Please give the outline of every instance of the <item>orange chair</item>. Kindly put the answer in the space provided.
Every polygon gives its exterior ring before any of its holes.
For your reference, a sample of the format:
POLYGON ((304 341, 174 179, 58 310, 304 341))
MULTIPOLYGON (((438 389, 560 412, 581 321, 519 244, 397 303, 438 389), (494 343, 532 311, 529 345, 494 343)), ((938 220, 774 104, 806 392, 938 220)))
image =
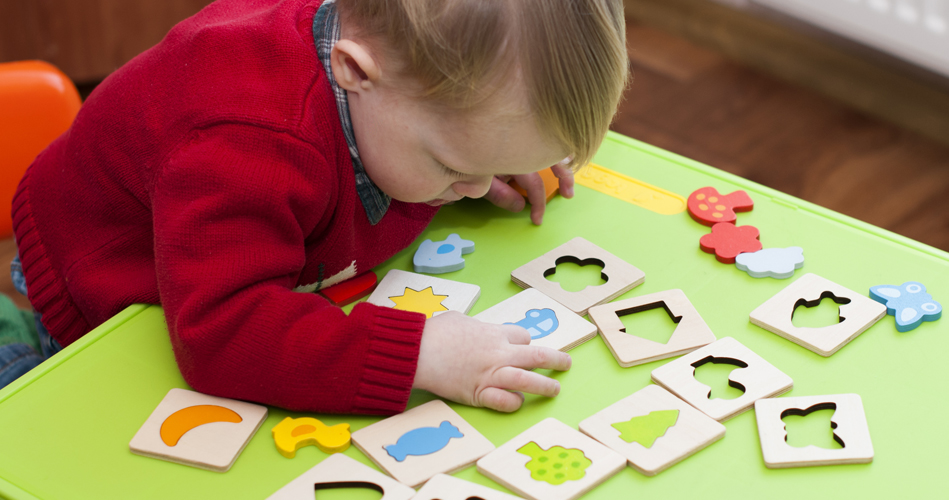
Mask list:
POLYGON ((13 195, 22 176, 35 157, 51 142, 68 128, 78 112, 81 102, 78 92, 70 79, 55 67, 42 61, 25 61, 21 62, 0 63, 0 238, 6 238, 12 235, 11 207, 13 195))

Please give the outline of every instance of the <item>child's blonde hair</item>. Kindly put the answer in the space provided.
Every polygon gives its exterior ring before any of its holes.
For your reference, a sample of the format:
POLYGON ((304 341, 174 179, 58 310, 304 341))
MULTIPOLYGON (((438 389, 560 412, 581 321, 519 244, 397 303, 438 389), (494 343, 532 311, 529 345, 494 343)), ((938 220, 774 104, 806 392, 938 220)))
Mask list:
POLYGON ((526 85, 531 108, 540 129, 572 154, 570 165, 575 170, 589 161, 604 138, 627 83, 628 65, 625 44, 625 25, 622 0, 336 0, 340 13, 349 25, 355 26, 360 35, 378 39, 385 44, 383 49, 400 57, 405 65, 404 73, 421 83, 423 95, 459 109, 469 108, 505 87, 499 83, 518 72, 526 85))

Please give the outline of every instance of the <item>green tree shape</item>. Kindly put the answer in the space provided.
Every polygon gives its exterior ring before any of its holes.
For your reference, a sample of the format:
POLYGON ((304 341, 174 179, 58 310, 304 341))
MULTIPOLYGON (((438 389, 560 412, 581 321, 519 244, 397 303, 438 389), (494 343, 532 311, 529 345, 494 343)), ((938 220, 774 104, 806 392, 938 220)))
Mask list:
POLYGON ((648 415, 634 417, 629 420, 611 424, 611 426, 620 432, 620 438, 628 443, 637 442, 647 449, 652 447, 656 439, 665 435, 668 429, 676 424, 679 412, 679 410, 674 409, 672 410, 662 410, 650 412, 648 415))
POLYGON ((546 450, 541 449, 535 442, 529 442, 516 451, 532 458, 525 466, 531 473, 531 478, 538 481, 543 481, 555 486, 570 480, 578 480, 584 478, 585 470, 593 463, 584 454, 582 450, 576 449, 567 449, 560 446, 553 446, 546 450))

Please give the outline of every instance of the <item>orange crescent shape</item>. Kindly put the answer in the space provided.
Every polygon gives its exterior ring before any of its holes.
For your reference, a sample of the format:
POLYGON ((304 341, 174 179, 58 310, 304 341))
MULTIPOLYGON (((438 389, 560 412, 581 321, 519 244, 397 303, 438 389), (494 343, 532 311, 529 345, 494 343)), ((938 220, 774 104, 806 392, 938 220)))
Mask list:
POLYGON ((162 441, 168 446, 175 446, 183 435, 192 429, 205 424, 216 422, 227 422, 238 423, 242 421, 240 415, 231 409, 215 405, 198 405, 180 409, 168 417, 161 425, 160 434, 162 441))

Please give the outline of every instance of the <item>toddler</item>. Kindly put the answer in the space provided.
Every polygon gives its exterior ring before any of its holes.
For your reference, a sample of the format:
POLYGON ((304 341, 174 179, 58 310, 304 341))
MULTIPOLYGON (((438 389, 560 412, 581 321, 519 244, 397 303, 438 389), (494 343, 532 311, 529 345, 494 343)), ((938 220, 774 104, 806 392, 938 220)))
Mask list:
POLYGON ((525 392, 554 397, 559 383, 530 369, 568 370, 569 355, 530 344, 529 333, 515 325, 490 325, 451 311, 426 321, 424 315, 361 303, 347 315, 314 292, 366 272, 414 242, 443 203, 482 196, 507 209, 522 210, 525 201, 503 182, 512 177, 528 190, 533 222, 541 223, 544 193, 537 171, 553 165, 565 197, 572 194, 572 170, 588 161, 603 138, 625 85, 627 72, 621 0, 218 0, 171 30, 164 40, 112 74, 90 95, 71 128, 40 155, 24 176, 12 205, 15 231, 29 298, 53 339, 65 347, 132 303, 162 304, 179 369, 190 386, 203 393, 273 405, 297 411, 390 414, 402 411, 414 387, 466 404, 512 412, 520 406, 525 392))

